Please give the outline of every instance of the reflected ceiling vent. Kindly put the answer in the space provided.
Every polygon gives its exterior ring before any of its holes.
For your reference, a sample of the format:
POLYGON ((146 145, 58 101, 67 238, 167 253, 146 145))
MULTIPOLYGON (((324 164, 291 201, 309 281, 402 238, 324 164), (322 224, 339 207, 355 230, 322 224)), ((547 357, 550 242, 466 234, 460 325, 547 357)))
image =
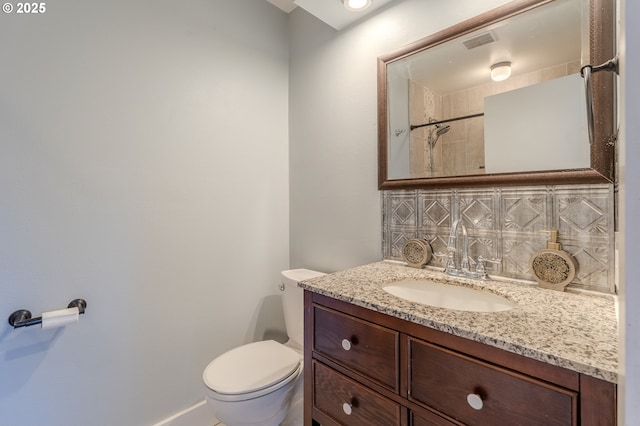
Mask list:
POLYGON ((468 50, 470 50, 489 43, 495 42, 497 39, 491 32, 487 32, 479 35, 475 37, 465 41, 463 43, 468 50))

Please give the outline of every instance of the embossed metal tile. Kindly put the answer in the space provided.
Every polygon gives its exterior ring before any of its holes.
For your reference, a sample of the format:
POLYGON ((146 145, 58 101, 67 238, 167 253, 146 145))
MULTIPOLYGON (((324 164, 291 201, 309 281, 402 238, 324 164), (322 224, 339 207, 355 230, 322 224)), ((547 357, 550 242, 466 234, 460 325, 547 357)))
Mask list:
POLYGON ((496 192, 493 190, 459 190, 454 193, 457 204, 457 209, 456 219, 461 218, 469 230, 474 229, 492 230, 495 229, 494 218, 497 212, 495 203, 496 199, 496 192))
POLYGON ((501 190, 501 208, 499 224, 500 229, 505 231, 522 232, 541 232, 551 227, 550 218, 552 198, 551 191, 546 187, 534 187, 536 188, 506 189, 501 190))
POLYGON ((417 229, 417 191, 408 191, 396 190, 396 191, 383 191, 383 236, 382 240, 383 246, 383 258, 402 260, 402 246, 410 239, 416 237, 417 229))
POLYGON ((419 216, 419 223, 421 227, 434 228, 450 226, 451 220, 451 197, 452 195, 449 189, 444 191, 420 191, 418 194, 419 216))
MULTIPOLYGON (((519 279, 533 280, 529 267, 529 261, 536 252, 547 247, 548 236, 544 231, 554 229, 559 230, 559 239, 564 249, 575 257, 578 263, 578 273, 571 287, 607 292, 614 292, 614 194, 613 185, 579 185, 462 189, 425 190, 415 191, 396 190, 383 192, 383 258, 401 260, 401 246, 410 238, 418 237, 427 239, 431 245, 434 253, 444 253, 452 223, 461 217, 469 234, 469 254, 475 259, 479 255, 502 259, 502 263, 489 274, 519 279)), ((434 256, 431 265, 443 266, 442 258, 434 256)))
POLYGON ((555 201, 554 212, 558 220, 558 228, 561 235, 568 236, 584 237, 588 235, 593 236, 606 237, 614 232, 613 227, 613 217, 612 188, 581 186, 577 188, 561 187, 554 189, 554 197, 555 201))
POLYGON ((394 191, 389 198, 385 217, 388 217, 391 225, 415 226, 417 223, 417 191, 394 191))

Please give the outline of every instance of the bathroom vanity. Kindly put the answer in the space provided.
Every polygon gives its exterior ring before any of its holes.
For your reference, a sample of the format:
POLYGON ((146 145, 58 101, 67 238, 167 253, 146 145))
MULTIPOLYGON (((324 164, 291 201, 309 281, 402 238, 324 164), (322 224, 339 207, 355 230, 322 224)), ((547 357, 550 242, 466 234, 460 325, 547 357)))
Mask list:
POLYGON ((305 281, 300 284, 305 290, 305 426, 317 422, 324 426, 341 425, 616 425, 617 329, 614 297, 555 292, 520 283, 455 279, 434 271, 413 269, 394 262, 379 262, 305 281), (515 308, 499 312, 469 312, 438 308, 398 298, 384 291, 382 285, 404 279, 426 279, 498 294, 515 303, 515 308))

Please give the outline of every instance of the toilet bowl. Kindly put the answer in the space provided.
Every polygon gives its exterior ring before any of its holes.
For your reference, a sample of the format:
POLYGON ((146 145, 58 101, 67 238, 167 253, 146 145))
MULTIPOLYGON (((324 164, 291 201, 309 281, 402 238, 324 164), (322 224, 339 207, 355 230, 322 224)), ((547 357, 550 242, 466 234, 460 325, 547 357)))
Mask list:
POLYGON ((207 401, 217 418, 227 426, 257 426, 302 425, 303 363, 302 349, 303 341, 303 290, 296 285, 300 281, 322 275, 320 272, 303 269, 282 271, 283 306, 285 317, 285 323, 289 340, 284 344, 271 340, 250 343, 230 350, 214 359, 204 370, 203 377, 207 401))
POLYGON ((277 342, 270 340, 249 344, 233 349, 218 357, 207 366, 203 375, 207 388, 206 398, 218 418, 228 426, 261 425, 278 425, 284 418, 287 412, 293 391, 302 372, 302 357, 295 351, 277 342))

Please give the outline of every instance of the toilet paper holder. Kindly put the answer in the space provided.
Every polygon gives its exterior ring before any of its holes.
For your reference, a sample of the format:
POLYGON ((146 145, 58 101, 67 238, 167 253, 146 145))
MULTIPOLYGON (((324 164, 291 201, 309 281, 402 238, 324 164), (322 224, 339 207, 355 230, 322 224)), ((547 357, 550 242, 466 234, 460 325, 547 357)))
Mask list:
MULTIPOLYGON (((25 309, 15 310, 8 318, 8 323, 14 328, 26 327, 36 325, 42 323, 42 316, 33 318, 31 312, 25 309)), ((74 299, 68 304, 67 308, 72 308, 77 307, 79 314, 84 314, 87 306, 87 302, 83 299, 74 299)))

